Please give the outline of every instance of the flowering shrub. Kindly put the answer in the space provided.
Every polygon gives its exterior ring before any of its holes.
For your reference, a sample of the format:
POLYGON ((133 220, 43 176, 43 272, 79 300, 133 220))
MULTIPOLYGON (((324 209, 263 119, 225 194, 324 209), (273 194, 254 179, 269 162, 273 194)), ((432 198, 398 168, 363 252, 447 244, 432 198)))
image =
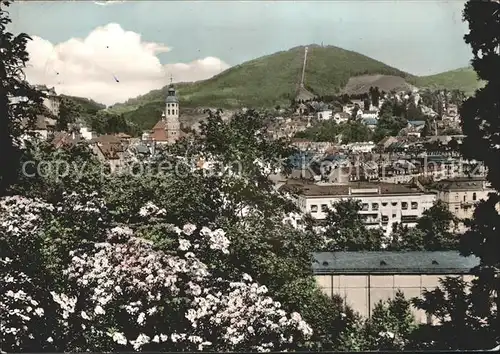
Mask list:
MULTIPOLYGON (((54 206, 17 197, 1 199, 0 234, 2 245, 12 242, 21 235, 26 245, 38 247, 40 239, 46 240, 47 234, 57 237, 53 229, 54 219, 41 217, 48 212, 73 210, 73 228, 85 240, 62 260, 68 259, 62 278, 63 282, 56 283, 41 277, 46 259, 42 256, 30 261, 43 263, 34 267, 29 261, 19 262, 12 261, 23 257, 22 248, 10 246, 8 258, 3 248, 0 255, 2 276, 0 280, 0 315, 2 319, 0 337, 8 339, 0 343, 0 349, 6 351, 19 351, 28 348, 35 351, 54 350, 58 351, 93 350, 101 351, 150 350, 172 351, 181 350, 220 350, 229 351, 250 350, 265 351, 291 349, 296 341, 307 339, 313 332, 298 313, 286 314, 279 303, 266 296, 267 288, 256 284, 249 275, 243 274, 239 280, 225 279, 214 274, 198 255, 209 253, 215 257, 222 257, 230 252, 230 242, 221 229, 198 228, 190 224, 173 230, 177 250, 173 252, 159 250, 149 241, 136 236, 134 231, 126 226, 110 228, 97 215, 104 208, 99 199, 71 194, 62 205, 54 206), (48 307, 53 321, 45 321, 48 307)), ((148 205, 141 214, 162 212, 153 205, 148 205)))

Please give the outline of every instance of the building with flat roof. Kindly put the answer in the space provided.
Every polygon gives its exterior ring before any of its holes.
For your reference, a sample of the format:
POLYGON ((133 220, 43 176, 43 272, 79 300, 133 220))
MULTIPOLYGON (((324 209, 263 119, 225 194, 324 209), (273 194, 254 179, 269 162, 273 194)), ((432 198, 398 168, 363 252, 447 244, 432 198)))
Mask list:
MULTIPOLYGON (((448 276, 458 276, 469 282, 473 277, 469 271, 480 263, 476 256, 463 257, 456 251, 436 252, 418 251, 420 252, 324 252, 314 253, 312 268, 317 284, 324 293, 329 296, 339 295, 344 299, 345 303, 365 317, 370 317, 375 306, 380 300, 384 301, 394 297, 398 290, 402 291, 407 299, 420 296, 425 289, 432 290, 439 286, 439 279, 448 276)), ((422 323, 428 323, 435 320, 427 317, 424 311, 413 308, 413 313, 417 322, 422 323)))
POLYGON ((435 194, 422 192, 422 190, 408 185, 366 182, 356 182, 343 184, 285 184, 280 189, 295 196, 297 205, 303 213, 310 213, 312 217, 320 221, 326 218, 328 210, 332 208, 332 204, 342 200, 349 199, 360 200, 362 208, 360 212, 368 228, 382 228, 387 235, 391 233, 393 224, 397 222, 413 228, 418 218, 422 216, 424 211, 432 207, 436 199, 435 194))

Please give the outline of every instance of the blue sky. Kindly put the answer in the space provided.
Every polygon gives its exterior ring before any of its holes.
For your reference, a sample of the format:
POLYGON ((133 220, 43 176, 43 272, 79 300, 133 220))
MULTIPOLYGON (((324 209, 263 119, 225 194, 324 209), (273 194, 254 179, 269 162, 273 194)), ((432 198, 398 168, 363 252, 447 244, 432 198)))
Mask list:
POLYGON ((76 38, 84 38, 96 28, 111 23, 117 23, 125 30, 140 34, 143 41, 161 43, 170 48, 169 52, 156 54, 162 64, 187 63, 208 57, 217 58, 231 66, 264 55, 301 45, 315 43, 332 45, 359 52, 411 73, 419 75, 426 75, 467 66, 471 57, 470 48, 462 41, 468 25, 461 20, 464 0, 446 1, 421 0, 387 1, 351 0, 343 1, 144 1, 120 2, 105 6, 96 5, 93 1, 71 2, 58 1, 42 2, 23 2, 12 5, 13 32, 21 31, 40 37, 54 45, 76 38))

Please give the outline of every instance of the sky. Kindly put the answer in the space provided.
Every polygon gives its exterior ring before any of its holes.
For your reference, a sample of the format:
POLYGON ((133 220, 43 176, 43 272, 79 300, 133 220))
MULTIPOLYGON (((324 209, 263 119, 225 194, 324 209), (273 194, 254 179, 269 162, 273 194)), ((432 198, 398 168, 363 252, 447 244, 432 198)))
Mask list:
POLYGON ((467 23, 462 22, 462 11, 465 0, 376 1, 366 0, 332 1, 169 1, 112 1, 108 3, 88 0, 84 1, 29 1, 13 3, 9 10, 12 20, 10 30, 15 33, 24 32, 32 36, 27 48, 30 55, 30 61, 26 70, 28 81, 53 87, 60 93, 87 97, 109 105, 126 100, 162 87, 170 82, 194 81, 211 77, 230 67, 261 56, 312 43, 336 46, 361 53, 402 70, 418 75, 429 75, 469 65, 472 50, 463 42, 463 36, 467 31, 467 23))

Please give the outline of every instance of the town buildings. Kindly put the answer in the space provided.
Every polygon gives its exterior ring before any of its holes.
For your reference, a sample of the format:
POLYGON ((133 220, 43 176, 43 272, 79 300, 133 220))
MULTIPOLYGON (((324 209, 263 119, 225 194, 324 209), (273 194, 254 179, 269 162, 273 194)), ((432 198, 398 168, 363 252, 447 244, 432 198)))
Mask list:
POLYGON ((302 212, 307 213, 320 222, 326 219, 328 211, 334 203, 347 199, 359 200, 362 208, 360 213, 368 228, 381 228, 387 236, 391 233, 393 224, 398 223, 411 227, 415 227, 417 219, 421 217, 424 211, 432 207, 436 199, 436 195, 408 185, 364 182, 342 184, 323 184, 319 183, 313 184, 300 183, 283 185, 280 190, 288 192, 295 197, 296 204, 302 212))
POLYGON ((102 135, 90 141, 91 147, 93 151, 101 162, 108 164, 112 172, 115 172, 125 165, 126 159, 125 153, 126 151, 126 142, 119 137, 114 135, 102 135))

